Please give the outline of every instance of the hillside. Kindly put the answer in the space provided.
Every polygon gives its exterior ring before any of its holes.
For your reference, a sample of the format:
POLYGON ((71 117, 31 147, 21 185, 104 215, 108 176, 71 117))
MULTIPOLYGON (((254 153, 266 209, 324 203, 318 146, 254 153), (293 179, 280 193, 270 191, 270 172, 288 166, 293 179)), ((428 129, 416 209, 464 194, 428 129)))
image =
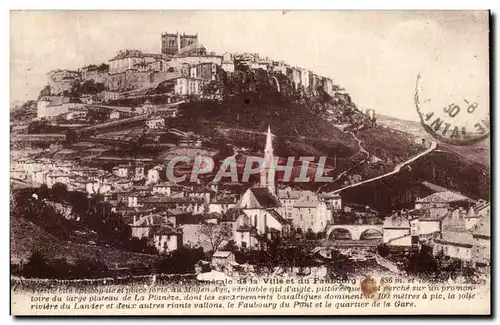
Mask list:
MULTIPOLYGON (((330 175, 338 178, 331 184, 325 185, 324 190, 334 190, 346 184, 380 175, 391 170, 398 164, 426 149, 414 139, 420 130, 419 124, 408 124, 404 121, 393 119, 392 126, 387 126, 389 118, 377 118, 377 125, 369 124, 366 116, 356 109, 345 112, 346 101, 333 109, 334 113, 341 116, 350 123, 348 128, 343 130, 337 128, 328 113, 315 111, 307 101, 296 100, 279 93, 265 90, 261 92, 243 92, 229 96, 221 101, 193 101, 180 106, 181 117, 176 121, 174 127, 240 148, 249 148, 262 151, 264 142, 264 132, 269 124, 275 136, 275 154, 279 156, 327 156, 333 170, 330 175)), ((394 184, 388 187, 384 184, 375 188, 362 187, 345 194, 348 202, 369 203, 382 210, 390 206, 406 205, 410 196, 404 194, 406 190, 410 191, 424 181, 429 181, 464 194, 476 199, 489 197, 489 170, 481 161, 481 157, 473 154, 473 149, 454 147, 440 143, 436 152, 413 163, 411 173, 393 176, 394 184), (369 197, 376 192, 372 202, 369 197)), ((427 137, 427 143, 434 139, 427 137)))
MULTIPOLYGON (((269 125, 275 137, 274 142, 275 156, 286 157, 313 156, 317 158, 325 155, 329 167, 333 169, 332 176, 337 176, 346 170, 360 164, 357 174, 364 178, 391 170, 398 163, 423 150, 412 142, 409 135, 368 124, 366 115, 354 109, 348 114, 342 114, 345 121, 353 121, 350 128, 342 130, 335 126, 328 112, 315 111, 313 106, 319 102, 298 100, 274 91, 265 91, 261 92, 249 91, 231 95, 221 101, 209 100, 188 102, 179 106, 181 116, 172 122, 171 126, 187 132, 191 132, 213 143, 229 144, 237 150, 249 148, 252 154, 261 155, 265 139, 265 131, 269 125), (366 151, 371 155, 376 155, 376 164, 361 164, 368 158, 366 151)), ((336 107, 333 111, 338 115, 344 108, 336 107)), ((329 101, 324 105, 332 108, 329 101)), ((348 103, 340 104, 345 107, 348 103)))
MULTIPOLYGON (((490 139, 467 146, 454 146, 438 141, 440 149, 456 154, 466 159, 479 164, 485 167, 489 168, 490 164, 490 139)), ((378 123, 393 129, 409 133, 413 136, 424 139, 427 141, 435 140, 430 134, 425 131, 420 122, 414 121, 404 120, 383 115, 377 115, 377 121, 378 123)))
POLYGON ((22 218, 10 217, 11 241, 11 263, 18 264, 21 260, 27 262, 32 252, 36 250, 47 258, 53 260, 61 258, 73 263, 80 259, 99 261, 104 262, 109 269, 128 267, 136 265, 152 265, 158 258, 157 256, 127 252, 107 247, 78 244, 63 241, 53 236, 33 223, 22 218))

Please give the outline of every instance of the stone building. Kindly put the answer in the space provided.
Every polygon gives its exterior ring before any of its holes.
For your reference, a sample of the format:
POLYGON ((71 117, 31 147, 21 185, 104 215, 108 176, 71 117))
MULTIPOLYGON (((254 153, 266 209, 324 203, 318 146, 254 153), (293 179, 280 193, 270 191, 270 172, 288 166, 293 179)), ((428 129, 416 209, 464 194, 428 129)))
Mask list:
POLYGON ((60 95, 65 93, 65 92, 69 93, 72 89, 74 84, 80 79, 80 74, 78 71, 68 70, 53 70, 48 73, 48 82, 50 89, 52 95, 60 95))
POLYGON ((152 54, 142 53, 141 51, 133 49, 128 49, 117 52, 119 53, 116 56, 109 60, 109 74, 115 74, 127 71, 127 70, 134 71, 140 71, 144 72, 148 70, 148 64, 157 61, 161 59, 161 54, 152 54))
POLYGON ((189 46, 198 44, 198 34, 192 35, 186 34, 184 33, 180 34, 179 32, 175 33, 166 33, 161 34, 161 53, 168 56, 173 56, 177 54, 184 48, 189 46))

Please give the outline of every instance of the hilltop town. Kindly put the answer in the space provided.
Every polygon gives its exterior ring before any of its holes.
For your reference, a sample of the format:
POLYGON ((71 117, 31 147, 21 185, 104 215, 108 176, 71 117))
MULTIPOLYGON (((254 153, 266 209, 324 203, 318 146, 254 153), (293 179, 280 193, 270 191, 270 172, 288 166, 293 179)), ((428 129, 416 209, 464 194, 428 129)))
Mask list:
MULTIPOLYGON (((159 53, 145 53, 136 49, 121 50, 106 63, 84 66, 77 70, 54 70, 47 73, 47 84, 36 101, 26 103, 11 114, 11 155, 12 215, 16 238, 12 263, 23 275, 22 265, 32 263, 34 250, 50 259, 59 259, 58 245, 73 244, 66 254, 76 260, 87 258, 98 249, 103 266, 95 272, 129 269, 158 262, 162 271, 186 273, 192 269, 172 269, 176 261, 193 265, 208 260, 212 268, 233 274, 255 271, 254 265, 273 265, 311 266, 326 261, 349 261, 353 263, 373 263, 393 272, 436 273, 420 264, 430 256, 437 265, 455 270, 457 264, 471 270, 479 270, 490 265, 490 203, 479 197, 472 198, 456 190, 424 180, 430 173, 438 180, 434 168, 440 161, 422 167, 422 173, 414 177, 412 166, 434 152, 436 143, 377 125, 374 109, 362 111, 355 106, 348 93, 331 79, 309 70, 249 53, 211 53, 200 43, 198 35, 163 33, 159 53), (284 182, 271 163, 275 157, 284 165, 287 155, 297 162, 299 156, 326 156, 325 173, 333 178, 330 183, 320 184, 284 182), (262 171, 244 182, 224 178, 216 183, 214 177, 226 157, 234 157, 240 175, 249 156, 261 157, 266 164, 262 171), (199 157, 208 157, 216 165, 191 183, 193 166, 199 157), (27 241, 25 232, 35 229, 40 238, 51 238, 55 246, 27 241), (390 185, 400 174, 405 193, 393 194, 390 185), (169 177, 168 163, 185 156, 187 161, 172 164, 177 181, 169 177), (377 194, 371 202, 356 194, 358 190, 377 194), (395 203, 384 210, 372 205, 374 201, 395 203), (184 260, 195 251, 202 253, 197 258, 184 260), (87 255, 77 251, 84 246, 87 255)), ((308 175, 315 175, 321 163, 316 159, 309 164, 308 175)), ((296 163, 292 177, 298 177, 303 164, 296 163)))

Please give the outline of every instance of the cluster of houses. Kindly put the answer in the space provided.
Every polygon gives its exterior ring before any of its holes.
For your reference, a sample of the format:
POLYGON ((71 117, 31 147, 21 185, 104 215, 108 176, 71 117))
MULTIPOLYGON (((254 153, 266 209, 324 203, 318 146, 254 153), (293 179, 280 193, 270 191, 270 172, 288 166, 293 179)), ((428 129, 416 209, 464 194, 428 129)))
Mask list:
MULTIPOLYGON (((190 35, 175 33, 163 33, 162 39, 161 53, 147 53, 134 49, 127 49, 119 51, 107 64, 85 66, 77 71, 60 69, 49 71, 48 76, 48 85, 50 89, 51 96, 44 96, 38 101, 37 118, 49 118, 67 113, 72 109, 76 109, 85 104, 100 104, 119 99, 141 97, 160 92, 175 98, 180 98, 188 96, 202 96, 204 85, 216 79, 220 68, 230 75, 240 69, 262 69, 266 71, 280 73, 290 79, 296 89, 310 90, 314 91, 321 86, 327 93, 332 94, 339 90, 338 86, 334 85, 330 78, 320 76, 307 69, 291 66, 281 61, 276 61, 261 57, 257 54, 249 53, 225 53, 221 55, 209 52, 198 42, 198 35, 190 35), (81 84, 86 81, 92 81, 103 85, 104 90, 97 94, 81 94, 79 99, 69 97, 75 84, 81 84)), ((278 82, 276 88, 280 87, 278 82)))
MULTIPOLYGON (((318 195, 310 191, 298 191, 291 188, 277 189, 274 178, 267 175, 275 175, 275 166, 266 166, 262 171, 261 182, 243 192, 240 184, 208 183, 210 184, 188 183, 179 184, 168 180, 165 166, 157 165, 151 168, 140 162, 115 165, 110 172, 98 168, 81 166, 71 161, 63 161, 45 158, 38 159, 18 157, 12 160, 11 171, 12 178, 29 182, 36 186, 45 184, 50 188, 59 183, 65 184, 69 190, 85 192, 90 196, 98 195, 113 206, 113 211, 120 214, 132 228, 132 236, 139 239, 145 239, 161 253, 176 250, 180 245, 199 246, 210 249, 207 245, 210 240, 202 232, 209 225, 219 232, 223 229, 227 234, 224 241, 234 240, 238 247, 249 249, 261 249, 265 239, 275 236, 284 237, 290 235, 293 229, 300 229, 304 233, 308 231, 323 232, 333 221, 333 214, 342 208, 341 196, 337 195, 318 195)), ((265 154, 266 161, 273 161, 272 136, 268 129, 265 154)))
POLYGON ((383 226, 383 242, 391 246, 404 246, 408 247, 423 244, 432 246, 435 254, 443 254, 451 258, 479 265, 490 265, 490 246, 491 242, 490 231, 490 220, 491 210, 490 203, 484 200, 474 201, 460 194, 450 191, 441 191, 416 200, 414 209, 399 211, 385 219, 383 226))
MULTIPOLYGON (((168 180, 165 165, 159 164, 151 167, 139 162, 115 165, 110 171, 80 165, 72 161, 43 158, 16 157, 11 163, 11 178, 29 182, 35 186, 45 184, 50 188, 57 183, 65 184, 69 190, 85 192, 90 196, 99 195, 113 206, 113 210, 121 215, 132 228, 132 236, 155 246, 160 253, 171 252, 183 245, 203 248, 207 250, 217 250, 209 244, 215 240, 210 236, 223 237, 219 245, 233 240, 236 246, 243 249, 263 249, 267 239, 279 237, 286 238, 293 236, 296 231, 318 233, 325 232, 328 226, 334 224, 336 216, 343 213, 356 214, 353 206, 345 206, 340 195, 292 189, 292 187, 280 188, 275 184, 275 166, 268 163, 274 160, 271 133, 268 129, 264 153, 265 166, 261 169, 260 182, 255 186, 243 190, 241 184, 221 183, 176 183, 168 180)), ((416 200, 414 209, 399 211, 384 219, 382 239, 387 245, 409 247, 422 244, 432 245, 436 254, 441 252, 447 256, 479 265, 490 264, 490 203, 483 201, 474 201, 460 194, 443 189, 431 195, 416 200)), ((364 206, 363 216, 372 215, 378 218, 376 212, 364 206)), ((179 155, 186 154, 183 148, 177 148, 170 154, 179 155)))

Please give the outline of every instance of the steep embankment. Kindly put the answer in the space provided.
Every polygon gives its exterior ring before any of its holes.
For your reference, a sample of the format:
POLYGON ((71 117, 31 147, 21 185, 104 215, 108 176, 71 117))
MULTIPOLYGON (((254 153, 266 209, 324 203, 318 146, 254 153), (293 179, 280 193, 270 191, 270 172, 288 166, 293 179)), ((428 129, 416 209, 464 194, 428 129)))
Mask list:
POLYGON ((107 247, 77 244, 63 241, 53 236, 33 223, 22 218, 11 217, 10 223, 11 235, 11 263, 18 264, 21 260, 26 263, 33 251, 37 251, 49 259, 65 259, 69 262, 73 262, 82 259, 104 262, 108 268, 112 269, 116 268, 129 267, 135 265, 150 265, 157 260, 158 256, 127 252, 107 247))
MULTIPOLYGON (((282 157, 293 156, 326 156, 329 166, 334 169, 331 176, 337 177, 357 167, 356 174, 363 179, 375 176, 391 170, 400 162, 418 153, 419 149, 407 136, 368 124, 363 127, 359 127, 367 117, 360 112, 352 109, 345 114, 345 120, 358 122, 343 131, 333 125, 327 118, 327 113, 318 112, 310 102, 286 97, 278 92, 268 91, 264 93, 246 92, 232 95, 221 101, 200 101, 186 103, 180 106, 181 117, 172 126, 201 135, 214 141, 242 148, 262 151, 265 140, 265 131, 269 124, 276 137, 274 141, 275 154, 282 157), (377 163, 365 164, 372 153, 377 163)), ((346 181, 340 178, 336 185, 341 185, 346 181)))
MULTIPOLYGON (((325 115, 314 111, 303 102, 290 100, 278 93, 266 93, 248 92, 234 95, 220 102, 211 101, 187 103, 180 107, 181 112, 178 127, 234 146, 262 150, 266 127, 270 125, 275 136, 275 153, 280 156, 294 156, 305 155, 330 157, 328 161, 334 169, 329 176, 334 176, 335 182, 324 186, 321 190, 330 191, 393 171, 397 166, 429 148, 430 140, 424 146, 416 143, 414 136, 404 131, 367 123, 359 111, 351 109, 345 120, 355 121, 350 127, 342 131, 327 120, 325 115)), ((451 150, 445 145, 439 144, 435 151, 413 162, 397 173, 391 174, 387 178, 344 191, 347 202, 368 203, 381 210, 391 207, 410 205, 417 196, 427 195, 427 190, 420 190, 422 181, 429 181, 439 185, 462 193, 473 198, 489 198, 489 170, 482 165, 461 154, 460 150, 451 150)))

